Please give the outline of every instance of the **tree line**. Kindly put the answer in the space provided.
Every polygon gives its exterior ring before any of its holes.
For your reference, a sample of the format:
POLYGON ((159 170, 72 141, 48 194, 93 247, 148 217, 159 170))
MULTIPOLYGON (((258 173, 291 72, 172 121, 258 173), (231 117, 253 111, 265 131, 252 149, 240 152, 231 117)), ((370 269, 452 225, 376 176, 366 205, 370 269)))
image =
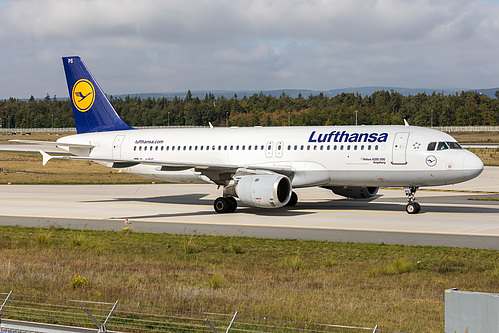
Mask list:
MULTIPOLYGON (((499 126, 499 100, 473 91, 463 92, 450 95, 439 93, 410 95, 406 96, 394 91, 378 91, 368 96, 350 93, 342 93, 330 98, 321 93, 304 97, 300 94, 296 99, 283 93, 278 97, 261 93, 239 99, 236 94, 232 98, 216 97, 210 92, 203 98, 193 97, 189 90, 185 97, 165 98, 116 97, 110 96, 109 100, 122 119, 132 126, 207 126, 210 121, 215 126, 270 126, 351 125, 383 125, 402 124, 405 118, 412 126, 499 126)), ((27 101, 11 98, 7 100, 0 100, 0 123, 2 127, 17 128, 44 128, 75 127, 70 101, 66 99, 59 99, 48 95, 42 100, 36 100, 32 97, 27 101)))

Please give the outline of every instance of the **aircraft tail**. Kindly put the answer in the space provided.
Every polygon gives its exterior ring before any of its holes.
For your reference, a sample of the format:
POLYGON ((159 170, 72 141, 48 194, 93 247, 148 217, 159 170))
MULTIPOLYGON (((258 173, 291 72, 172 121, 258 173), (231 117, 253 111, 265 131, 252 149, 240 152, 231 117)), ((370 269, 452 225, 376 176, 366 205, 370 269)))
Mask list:
POLYGON ((70 57, 63 57, 63 62, 76 128, 78 133, 99 132, 134 129, 128 125, 119 117, 102 90, 82 61, 77 55, 70 57))

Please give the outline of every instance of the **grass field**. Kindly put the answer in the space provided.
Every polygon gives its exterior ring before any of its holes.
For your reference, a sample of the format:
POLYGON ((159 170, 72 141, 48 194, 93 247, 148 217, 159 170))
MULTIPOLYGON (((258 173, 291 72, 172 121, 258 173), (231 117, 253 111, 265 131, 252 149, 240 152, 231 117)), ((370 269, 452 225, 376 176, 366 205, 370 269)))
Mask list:
POLYGON ((78 231, 51 228, 43 229, 0 226, 0 292, 12 291, 17 294, 113 302, 117 300, 124 304, 225 313, 237 311, 245 316, 372 327, 379 325, 380 329, 407 332, 442 332, 444 328, 444 290, 454 287, 464 291, 499 292, 499 251, 440 247, 425 247, 343 243, 291 240, 277 240, 195 235, 196 236, 82 230, 78 231))

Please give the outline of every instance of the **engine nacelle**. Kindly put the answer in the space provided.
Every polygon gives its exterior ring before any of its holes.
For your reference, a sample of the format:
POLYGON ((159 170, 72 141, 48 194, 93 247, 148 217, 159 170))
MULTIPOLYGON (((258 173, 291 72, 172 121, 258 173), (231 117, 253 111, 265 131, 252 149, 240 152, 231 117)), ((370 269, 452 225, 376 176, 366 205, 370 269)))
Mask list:
POLYGON ((358 199, 363 198, 370 198, 376 195, 378 191, 379 187, 374 187, 352 186, 354 187, 346 186, 328 186, 324 188, 330 189, 334 193, 341 196, 358 199))
POLYGON ((292 190, 291 180, 285 176, 277 174, 264 174, 262 175, 257 174, 253 175, 245 175, 240 177, 235 187, 235 191, 237 195, 242 202, 252 206, 263 208, 277 208, 285 206, 291 198, 292 190))

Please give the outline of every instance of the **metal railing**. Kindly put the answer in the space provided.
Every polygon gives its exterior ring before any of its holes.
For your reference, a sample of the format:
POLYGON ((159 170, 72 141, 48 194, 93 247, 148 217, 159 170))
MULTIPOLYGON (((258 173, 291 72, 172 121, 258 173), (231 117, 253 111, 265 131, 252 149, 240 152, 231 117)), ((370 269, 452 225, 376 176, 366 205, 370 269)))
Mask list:
MULTIPOLYGON (((129 332, 203 332, 210 333, 231 331, 245 333, 268 332, 303 332, 330 333, 380 332, 403 333, 384 330, 374 327, 362 327, 294 321, 263 318, 247 317, 236 313, 235 315, 193 311, 168 309, 124 304, 88 301, 74 300, 12 294, 9 300, 4 302, 3 315, 6 319, 10 319, 70 326, 95 328, 96 324, 100 332, 106 332, 106 325, 114 331, 129 332)), ((6 297, 7 293, 0 293, 0 301, 6 297)))

